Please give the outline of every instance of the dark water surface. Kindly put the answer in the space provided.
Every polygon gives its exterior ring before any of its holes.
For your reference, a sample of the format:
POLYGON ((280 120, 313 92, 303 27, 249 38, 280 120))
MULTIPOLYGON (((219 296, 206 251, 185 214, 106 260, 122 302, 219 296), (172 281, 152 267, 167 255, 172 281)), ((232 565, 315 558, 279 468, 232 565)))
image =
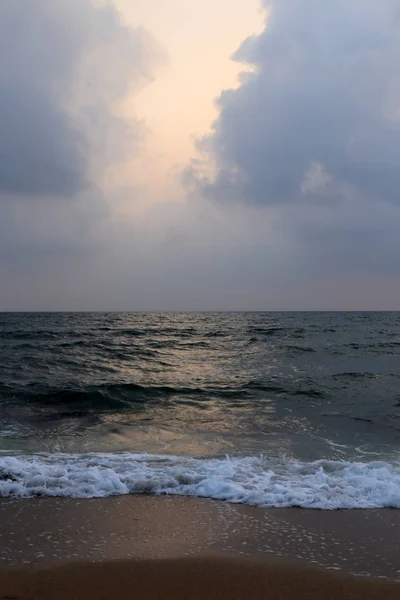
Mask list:
MULTIPOLYGON (((4 314, 0 316, 0 449, 10 470, 9 459, 22 454, 52 453, 45 460, 60 462, 62 452, 65 460, 95 452, 114 457, 123 452, 143 456, 145 452, 153 456, 150 477, 158 455, 171 455, 189 460, 198 458, 203 469, 214 460, 224 463, 226 453, 246 471, 245 460, 255 469, 252 485, 271 465, 255 466, 255 460, 295 461, 307 465, 320 460, 353 463, 368 463, 397 469, 400 435, 400 313, 271 313, 77 314, 4 314)), ((184 479, 198 467, 186 465, 184 479)), ((324 463, 322 471, 330 470, 324 463)))

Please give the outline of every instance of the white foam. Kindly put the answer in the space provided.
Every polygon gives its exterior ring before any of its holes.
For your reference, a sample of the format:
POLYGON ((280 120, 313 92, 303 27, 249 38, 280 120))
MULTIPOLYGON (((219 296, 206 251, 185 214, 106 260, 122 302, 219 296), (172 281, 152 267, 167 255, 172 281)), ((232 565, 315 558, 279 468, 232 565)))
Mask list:
POLYGON ((332 509, 349 508, 400 508, 400 463, 376 462, 353 462, 322 460, 311 462, 305 462, 284 458, 271 459, 266 456, 217 459, 196 459, 188 457, 158 456, 145 454, 42 454, 27 456, 0 456, 0 496, 22 498, 40 496, 54 496, 80 498, 90 498, 139 493, 171 494, 204 497, 265 507, 282 507, 297 506, 305 508, 332 509))

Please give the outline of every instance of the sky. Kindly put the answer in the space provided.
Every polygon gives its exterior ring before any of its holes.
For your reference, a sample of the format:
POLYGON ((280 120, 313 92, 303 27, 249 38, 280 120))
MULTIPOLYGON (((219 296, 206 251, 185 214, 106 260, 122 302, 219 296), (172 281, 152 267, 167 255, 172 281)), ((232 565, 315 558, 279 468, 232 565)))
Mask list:
POLYGON ((397 0, 338 0, 328 3, 314 0, 137 0, 1 0, 0 13, 0 310, 178 310, 400 310, 400 9, 397 0))

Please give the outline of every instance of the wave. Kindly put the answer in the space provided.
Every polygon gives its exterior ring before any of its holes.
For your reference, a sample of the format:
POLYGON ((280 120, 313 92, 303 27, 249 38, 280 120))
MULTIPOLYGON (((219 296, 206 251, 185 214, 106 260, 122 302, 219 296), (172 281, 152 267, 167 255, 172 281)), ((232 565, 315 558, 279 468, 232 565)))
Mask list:
POLYGON ((60 406, 66 406, 70 409, 76 407, 83 411, 90 411, 129 410, 138 405, 153 401, 159 401, 175 398, 194 398, 198 401, 218 397, 222 399, 236 399, 249 396, 249 392, 243 387, 233 388, 218 387, 208 388, 185 387, 162 385, 143 385, 132 383, 122 383, 95 385, 82 387, 60 388, 42 390, 35 385, 30 388, 16 389, 0 383, 0 398, 6 399, 7 397, 15 403, 16 397, 19 403, 27 402, 32 405, 39 405, 52 408, 56 408, 60 406))
POLYGON ((200 388, 183 388, 167 386, 143 386, 139 384, 129 383, 119 383, 94 386, 89 386, 83 389, 65 389, 51 390, 40 393, 32 391, 32 393, 25 395, 24 399, 32 403, 53 406, 63 405, 74 406, 79 406, 80 408, 107 409, 129 408, 136 403, 142 403, 152 399, 159 399, 163 397, 168 397, 180 395, 203 395, 207 392, 200 388))
POLYGON ((322 460, 307 462, 284 458, 270 458, 263 456, 234 457, 208 459, 128 453, 114 454, 41 454, 26 456, 0 456, 0 497, 25 498, 43 496, 85 498, 92 498, 141 493, 164 494, 201 497, 265 507, 295 507, 330 510, 337 509, 355 509, 400 508, 400 465, 377 461, 368 463, 322 460))
POLYGON ((255 380, 250 380, 231 385, 222 383, 210 386, 198 387, 193 387, 182 385, 142 385, 138 383, 130 382, 101 383, 96 385, 69 385, 57 387, 47 387, 37 382, 33 382, 26 386, 10 385, 0 382, 0 401, 22 404, 35 405, 52 409, 67 407, 68 411, 78 409, 82 412, 115 410, 122 411, 135 410, 138 406, 151 402, 174 401, 184 403, 191 401, 206 402, 211 399, 218 399, 224 402, 235 402, 239 401, 256 402, 266 394, 282 396, 294 399, 307 398, 321 401, 328 397, 324 392, 307 385, 290 387, 282 385, 272 380, 269 383, 255 380))
POLYGON ((289 347, 288 345, 288 350, 294 353, 315 353, 318 351, 317 350, 313 348, 308 346, 290 345, 289 347))
POLYGON ((282 396, 283 394, 287 397, 303 397, 315 399, 325 399, 329 396, 324 392, 311 387, 300 388, 298 387, 295 388, 272 383, 270 384, 256 381, 252 381, 243 385, 242 390, 244 396, 248 389, 248 392, 254 391, 277 394, 282 396))
MULTIPOLYGON (((14 331, 2 332, 1 335, 1 339, 24 340, 48 340, 55 339, 59 338, 59 333, 50 331, 19 331, 12 330, 14 331)), ((63 335, 67 335, 66 333, 63 335)))
POLYGON ((271 336, 277 334, 281 334, 287 329, 283 327, 266 327, 268 328, 261 326, 251 326, 247 329, 251 333, 255 333, 264 336, 271 336))
POLYGON ((377 375, 375 373, 367 372, 343 372, 341 373, 337 373, 332 375, 333 380, 334 379, 340 379, 344 378, 353 379, 376 379, 377 375))

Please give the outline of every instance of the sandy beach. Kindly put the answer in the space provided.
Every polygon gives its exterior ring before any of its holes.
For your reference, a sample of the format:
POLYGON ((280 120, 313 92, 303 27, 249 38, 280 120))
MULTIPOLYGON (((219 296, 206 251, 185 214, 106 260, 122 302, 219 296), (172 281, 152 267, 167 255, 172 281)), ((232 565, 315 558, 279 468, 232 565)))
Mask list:
POLYGON ((319 598, 364 599, 392 599, 400 597, 400 555, 397 538, 400 516, 399 511, 311 511, 292 509, 260 509, 195 498, 146 496, 142 495, 92 500, 57 499, 5 500, 0 501, 0 598, 5 599, 155 598, 232 598, 315 599, 319 598))

